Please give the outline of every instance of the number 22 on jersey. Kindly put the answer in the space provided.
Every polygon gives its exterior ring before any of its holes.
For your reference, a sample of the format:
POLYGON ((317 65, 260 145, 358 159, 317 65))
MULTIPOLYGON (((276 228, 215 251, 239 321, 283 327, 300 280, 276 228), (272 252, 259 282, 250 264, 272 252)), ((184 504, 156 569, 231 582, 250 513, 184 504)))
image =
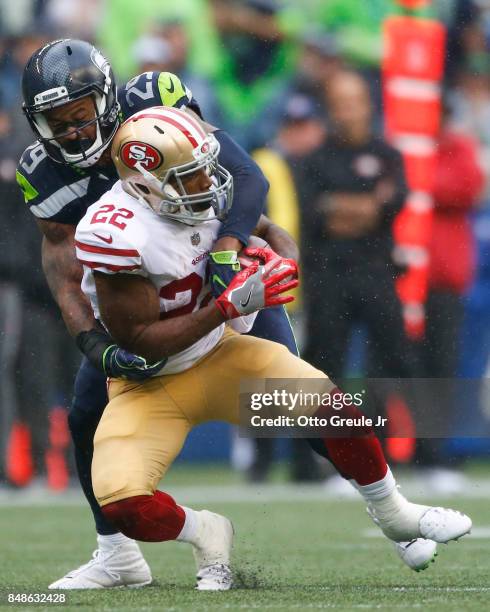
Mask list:
POLYGON ((89 224, 108 223, 122 230, 126 228, 127 224, 123 222, 118 221, 119 218, 130 219, 135 216, 133 212, 125 208, 117 208, 111 204, 107 204, 99 207, 98 211, 93 216, 89 224), (110 213, 114 213, 113 214, 109 216, 110 213))

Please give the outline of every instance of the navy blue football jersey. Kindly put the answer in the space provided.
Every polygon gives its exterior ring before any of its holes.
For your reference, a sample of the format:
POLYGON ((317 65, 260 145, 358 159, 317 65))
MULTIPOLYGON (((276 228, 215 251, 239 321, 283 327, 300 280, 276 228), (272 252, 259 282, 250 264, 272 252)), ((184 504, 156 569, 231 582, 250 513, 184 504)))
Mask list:
MULTIPOLYGON (((84 215, 88 207, 99 199, 119 179, 114 166, 95 166, 83 169, 57 163, 49 158, 41 142, 36 142, 25 150, 21 158, 17 169, 16 178, 31 212, 38 218, 66 224, 76 225, 84 215)), ((146 72, 133 78, 122 88, 118 88, 118 99, 121 109, 121 121, 141 110, 158 105, 173 106, 179 108, 188 107, 201 116, 201 112, 189 89, 184 85, 176 75, 166 72, 146 72)))

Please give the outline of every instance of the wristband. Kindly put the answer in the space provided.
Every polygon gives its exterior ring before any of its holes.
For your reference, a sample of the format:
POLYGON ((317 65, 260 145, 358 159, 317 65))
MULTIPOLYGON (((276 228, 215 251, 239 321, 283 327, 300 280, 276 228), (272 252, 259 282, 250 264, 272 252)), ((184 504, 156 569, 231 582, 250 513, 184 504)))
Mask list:
POLYGON ((236 251, 219 251, 210 253, 210 257, 215 264, 222 265, 230 265, 234 271, 240 271, 240 263, 238 259, 238 255, 236 251))
POLYGON ((104 331, 93 328, 93 329, 79 333, 76 337, 76 343, 78 348, 97 369, 102 370, 106 374, 104 366, 104 360, 107 350, 116 344, 109 334, 104 331))

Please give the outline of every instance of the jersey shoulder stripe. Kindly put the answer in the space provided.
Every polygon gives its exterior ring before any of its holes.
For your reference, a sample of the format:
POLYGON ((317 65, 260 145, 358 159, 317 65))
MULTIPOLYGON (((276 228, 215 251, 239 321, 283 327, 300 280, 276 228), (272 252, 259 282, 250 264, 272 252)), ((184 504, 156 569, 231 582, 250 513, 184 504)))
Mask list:
POLYGON ((90 176, 71 167, 56 163, 47 156, 44 146, 37 142, 25 149, 20 159, 16 173, 16 182, 23 193, 25 202, 36 217, 63 223, 75 223, 79 220, 86 208, 87 193, 89 189, 90 176))
POLYGON ((76 239, 75 243, 78 248, 89 253, 98 253, 110 255, 119 256, 140 257, 139 252, 135 249, 125 249, 105 247, 86 244, 77 240, 76 239))
POLYGON ((61 211, 65 206, 87 194, 90 177, 85 177, 75 182, 60 188, 45 199, 39 204, 35 205, 31 205, 30 210, 36 217, 43 218, 51 218, 61 211))
POLYGON ((145 242, 145 237, 142 233, 138 223, 134 226, 134 216, 129 209, 118 208, 114 205, 107 205, 107 201, 113 201, 124 205, 124 201, 118 198, 118 190, 116 186, 97 202, 91 206, 77 226, 75 234, 75 245, 76 257, 85 267, 105 273, 130 272, 146 276, 143 266, 142 246, 145 242), (124 222, 117 217, 119 209, 129 214, 124 217, 124 222), (113 223, 109 223, 112 219, 111 215, 114 215, 113 223))
POLYGON ((77 257, 78 261, 83 265, 95 270, 103 272, 109 271, 110 272, 133 271, 140 269, 141 266, 136 264, 132 265, 123 265, 113 264, 105 262, 98 262, 81 259, 77 257))

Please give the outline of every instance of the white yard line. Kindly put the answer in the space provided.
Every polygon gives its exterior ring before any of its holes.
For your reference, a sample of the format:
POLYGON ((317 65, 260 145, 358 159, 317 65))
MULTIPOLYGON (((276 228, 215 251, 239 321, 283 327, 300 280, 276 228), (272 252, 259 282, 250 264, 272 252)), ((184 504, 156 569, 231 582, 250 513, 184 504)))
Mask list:
MULTIPOLYGON (((181 504, 204 503, 245 503, 262 504, 278 502, 300 503, 323 502, 352 502, 359 503, 359 498, 355 496, 343 497, 337 494, 332 494, 323 485, 304 485, 280 484, 260 485, 233 484, 222 486, 215 485, 177 486, 169 486, 166 490, 178 499, 181 504)), ((0 507, 23 506, 47 506, 51 505, 70 506, 78 506, 87 504, 79 489, 73 489, 57 494, 48 491, 44 486, 35 485, 26 489, 13 491, 5 488, 0 488, 0 507)), ((490 479, 473 479, 465 490, 456 497, 467 499, 490 499, 490 479)), ((411 499, 433 500, 418 482, 407 480, 403 485, 402 492, 411 499)), ((434 500, 444 499, 437 496, 434 500)))

